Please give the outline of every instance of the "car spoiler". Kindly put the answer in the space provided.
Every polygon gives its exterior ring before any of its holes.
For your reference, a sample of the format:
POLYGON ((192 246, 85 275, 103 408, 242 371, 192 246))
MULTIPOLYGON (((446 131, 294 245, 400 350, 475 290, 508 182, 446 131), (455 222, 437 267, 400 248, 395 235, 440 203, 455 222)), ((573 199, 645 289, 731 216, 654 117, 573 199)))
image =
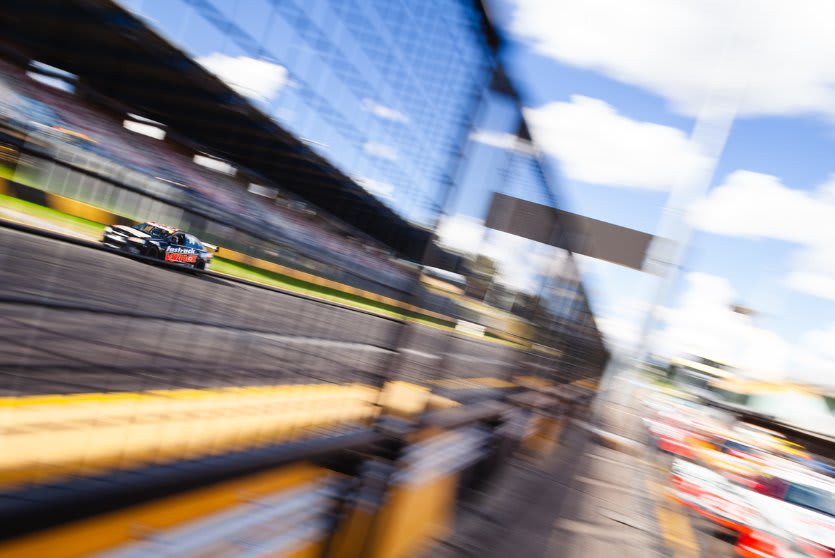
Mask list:
POLYGON ((219 251, 219 247, 216 245, 211 244, 204 242, 203 241, 203 246, 208 250, 215 253, 219 251))

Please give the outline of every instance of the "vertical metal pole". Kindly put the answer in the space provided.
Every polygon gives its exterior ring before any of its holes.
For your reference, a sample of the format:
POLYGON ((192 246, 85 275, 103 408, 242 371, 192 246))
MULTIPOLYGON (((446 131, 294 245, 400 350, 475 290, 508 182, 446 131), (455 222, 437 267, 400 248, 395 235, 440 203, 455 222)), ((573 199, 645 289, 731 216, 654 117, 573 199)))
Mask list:
POLYGON ((649 357, 652 334, 657 324, 657 318, 660 308, 668 301, 688 252, 692 229, 686 220, 686 212, 693 203, 704 196, 711 185, 719 159, 723 151, 745 93, 747 86, 741 83, 738 75, 731 75, 735 70, 727 64, 723 55, 719 61, 713 84, 697 118, 690 136, 690 141, 700 150, 703 157, 703 167, 691 176, 684 177, 674 184, 668 197, 656 235, 646 257, 645 270, 661 275, 643 323, 638 343, 632 355, 613 356, 600 384, 601 394, 609 388, 614 378, 628 361, 630 356, 640 362, 645 361, 649 357))

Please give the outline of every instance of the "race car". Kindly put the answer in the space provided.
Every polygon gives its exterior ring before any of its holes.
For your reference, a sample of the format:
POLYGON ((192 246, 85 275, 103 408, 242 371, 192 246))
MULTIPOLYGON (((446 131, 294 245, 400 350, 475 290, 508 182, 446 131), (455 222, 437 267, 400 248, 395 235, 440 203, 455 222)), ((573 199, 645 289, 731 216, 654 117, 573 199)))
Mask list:
POLYGON ((737 553, 747 558, 831 558, 835 555, 835 478, 812 472, 782 468, 766 472, 755 491, 746 493, 748 502, 759 511, 759 516, 739 538, 736 548, 737 553))
POLYGON ((736 533, 747 533, 759 513, 744 497, 745 489, 729 480, 722 475, 702 465, 684 459, 676 458, 672 462, 671 479, 671 495, 673 499, 697 512, 719 526, 736 533))
POLYGON ((194 236, 176 228, 152 222, 144 222, 133 226, 119 225, 113 225, 105 227, 102 243, 106 246, 136 255, 140 255, 196 269, 205 270, 209 269, 211 260, 218 247, 207 243, 203 243, 194 236))
POLYGON ((799 465, 787 461, 778 467, 764 469, 752 488, 732 482, 724 476, 701 465, 676 458, 672 465, 672 497, 717 524, 737 533, 736 552, 747 558, 832 558, 835 554, 835 478, 815 473, 799 465))

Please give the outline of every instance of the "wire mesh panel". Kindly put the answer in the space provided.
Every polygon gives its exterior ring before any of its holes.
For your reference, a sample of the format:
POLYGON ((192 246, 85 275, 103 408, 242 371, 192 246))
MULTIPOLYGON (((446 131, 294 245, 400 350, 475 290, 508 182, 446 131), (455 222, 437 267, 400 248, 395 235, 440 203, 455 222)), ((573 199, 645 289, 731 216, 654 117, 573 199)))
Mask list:
POLYGON ((0 15, 10 32, 0 40, 0 118, 3 148, 0 254, 0 393, 10 410, 7 431, 17 445, 34 448, 0 464, 0 477, 34 482, 63 475, 255 446, 374 421, 382 401, 408 415, 433 406, 504 396, 524 374, 565 382, 594 374, 601 343, 570 254, 502 235, 482 227, 494 191, 553 206, 559 201, 526 131, 521 105, 501 70, 497 45, 481 4, 464 0, 400 1, 145 0, 37 1, 3 6, 0 15), (62 437, 47 425, 66 420, 70 433, 62 437), (84 445, 85 431, 101 443, 84 445))

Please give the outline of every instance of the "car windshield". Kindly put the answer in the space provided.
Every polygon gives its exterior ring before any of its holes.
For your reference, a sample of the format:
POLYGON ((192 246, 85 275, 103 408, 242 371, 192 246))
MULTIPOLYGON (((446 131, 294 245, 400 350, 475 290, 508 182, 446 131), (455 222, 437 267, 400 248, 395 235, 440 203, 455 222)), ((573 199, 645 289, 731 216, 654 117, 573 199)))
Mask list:
POLYGON ((141 231, 155 238, 160 238, 165 236, 171 233, 171 231, 157 226, 150 223, 141 223, 133 226, 134 229, 141 231))
POLYGON ((788 489, 785 496, 785 501, 835 518, 835 491, 828 491, 823 489, 797 484, 791 484, 788 489))
POLYGON ((203 246, 201 242, 195 237, 191 235, 186 235, 186 243, 185 241, 186 246, 202 250, 203 246))

